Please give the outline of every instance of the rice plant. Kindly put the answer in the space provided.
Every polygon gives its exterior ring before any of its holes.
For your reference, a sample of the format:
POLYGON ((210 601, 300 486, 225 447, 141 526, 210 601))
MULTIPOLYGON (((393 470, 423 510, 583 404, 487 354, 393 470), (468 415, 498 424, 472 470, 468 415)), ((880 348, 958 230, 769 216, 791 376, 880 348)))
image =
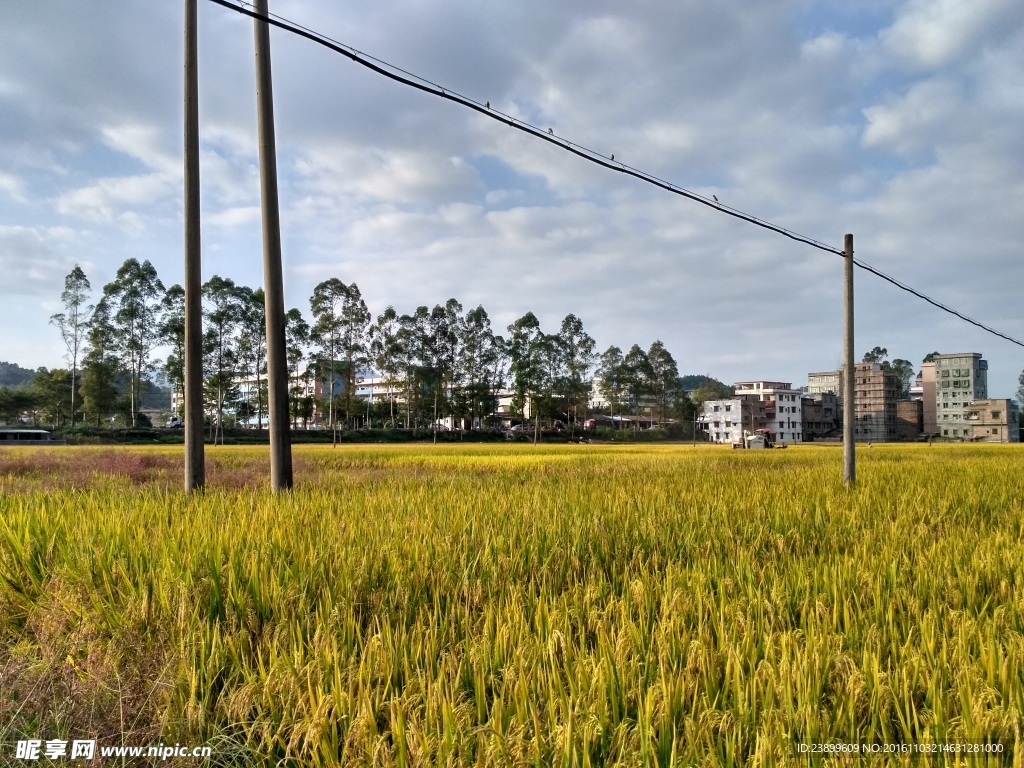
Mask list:
MULTIPOLYGON (((841 487, 838 450, 811 446, 780 452, 743 452, 691 446, 369 446, 296 447, 299 487, 277 498, 264 489, 265 450, 250 447, 209 449, 211 488, 191 499, 178 491, 180 458, 167 448, 0 454, 0 756, 23 734, 213 745, 215 765, 749 766, 859 764, 863 757, 801 753, 800 744, 982 744, 1001 752, 943 752, 930 765, 1021 765, 1024 700, 1024 487, 1018 446, 877 446, 862 456, 856 490, 841 487)), ((922 755, 896 751, 871 764, 916 765, 922 755)))

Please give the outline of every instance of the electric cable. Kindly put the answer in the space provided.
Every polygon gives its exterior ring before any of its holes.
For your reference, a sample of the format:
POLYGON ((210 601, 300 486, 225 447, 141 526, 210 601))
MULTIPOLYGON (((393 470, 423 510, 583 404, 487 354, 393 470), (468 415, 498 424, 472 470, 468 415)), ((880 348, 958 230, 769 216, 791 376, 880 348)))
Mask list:
MULTIPOLYGON (((608 169, 620 172, 733 217, 826 252, 846 258, 843 250, 769 222, 679 186, 591 149, 554 134, 552 129, 544 130, 537 126, 491 107, 489 102, 482 103, 326 36, 273 13, 265 16, 256 12, 246 0, 211 0, 211 2, 317 43, 387 78, 424 92, 456 103, 608 169)), ((854 258, 854 265, 964 321, 1023 348, 1024 342, 998 331, 935 300, 874 267, 854 258)))

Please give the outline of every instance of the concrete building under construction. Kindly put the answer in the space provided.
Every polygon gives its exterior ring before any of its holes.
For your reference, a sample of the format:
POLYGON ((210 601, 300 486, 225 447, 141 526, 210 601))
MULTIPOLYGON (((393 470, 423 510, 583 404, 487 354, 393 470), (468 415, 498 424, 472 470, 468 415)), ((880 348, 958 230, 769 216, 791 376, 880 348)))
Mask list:
MULTIPOLYGON (((856 442, 885 442, 899 440, 897 405, 900 389, 900 377, 888 367, 878 363, 858 363, 854 369, 854 437, 856 442)), ((844 392, 842 384, 845 369, 840 372, 840 393, 844 392)), ((844 408, 847 404, 841 403, 844 408)))

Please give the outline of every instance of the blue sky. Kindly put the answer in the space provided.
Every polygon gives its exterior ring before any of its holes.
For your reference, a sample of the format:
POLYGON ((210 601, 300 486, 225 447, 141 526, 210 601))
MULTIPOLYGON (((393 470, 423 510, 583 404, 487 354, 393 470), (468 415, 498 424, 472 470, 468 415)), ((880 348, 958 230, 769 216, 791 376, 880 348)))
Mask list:
MULTIPOLYGON (((366 51, 672 181, 837 246, 852 230, 860 258, 1012 336, 1022 337, 1024 202, 1024 19, 1014 0, 682 2, 455 2, 271 0, 272 10, 366 51)), ((664 340, 685 373, 709 373, 726 381, 760 378, 803 382, 807 372, 835 366, 841 349, 840 261, 588 164, 450 104, 402 88, 318 47, 275 30, 272 38, 287 302, 306 311, 313 285, 329 276, 357 282, 374 313, 392 304, 401 312, 456 297, 468 308, 482 303, 500 328, 530 310, 552 331, 567 312, 579 315, 602 347, 664 340)), ((58 307, 63 276, 80 262, 98 292, 126 257, 149 258, 167 285, 181 281, 181 5, 112 0, 99 4, 55 1, 13 4, 0 31, 0 346, 0 358, 30 366, 62 364, 60 341, 47 319, 58 307)), ((200 40, 204 271, 255 286, 261 279, 251 21, 200 0, 200 40)), ((992 396, 1011 396, 1024 363, 1024 350, 973 328, 861 273, 858 277, 857 349, 881 346, 916 363, 928 352, 978 350, 989 360, 992 396)))

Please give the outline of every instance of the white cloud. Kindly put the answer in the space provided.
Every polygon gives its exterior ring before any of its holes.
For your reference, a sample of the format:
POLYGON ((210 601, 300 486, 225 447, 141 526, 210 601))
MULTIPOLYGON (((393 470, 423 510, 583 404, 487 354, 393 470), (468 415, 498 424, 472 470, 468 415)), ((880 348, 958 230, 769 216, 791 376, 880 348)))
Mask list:
POLYGON ((73 267, 73 262, 63 251, 66 244, 73 237, 64 228, 48 229, 19 226, 0 226, 0 272, 4 277, 3 282, 5 289, 0 295, 38 296, 47 292, 52 285, 61 285, 64 274, 73 267))
POLYGON ((94 184, 63 193, 56 199, 56 208, 59 213, 98 223, 111 223, 128 211, 120 210, 126 206, 145 205, 156 201, 170 193, 179 181, 167 173, 153 173, 144 175, 100 179, 94 184))
POLYGON ((408 203, 417 203, 456 198, 482 191, 481 182, 475 170, 462 157, 442 156, 432 153, 337 146, 304 153, 295 167, 305 189, 314 194, 349 195, 408 203))
POLYGON ((162 172, 169 176, 183 174, 181 154, 176 148, 167 145, 167 132, 152 124, 130 123, 121 124, 104 127, 101 132, 104 143, 112 149, 126 154, 139 160, 152 170, 162 172))
POLYGON ((927 80, 917 84, 901 97, 890 100, 887 104, 868 107, 864 111, 867 124, 863 134, 864 146, 886 149, 901 154, 934 147, 939 136, 948 132, 963 116, 958 114, 964 108, 959 86, 947 79, 927 80))
POLYGON ((0 172, 0 190, 4 191, 13 199, 17 202, 26 202, 27 199, 25 195, 24 186, 22 180, 18 177, 12 174, 0 172))
POLYGON ((260 222, 261 210, 257 205, 224 209, 203 218, 203 224, 211 226, 228 228, 254 224, 260 222))
POLYGON ((987 33, 997 29, 1002 24, 1020 27, 1020 5, 1012 0, 911 0, 900 10, 892 26, 882 32, 880 36, 885 45, 895 54, 918 67, 929 68, 943 66, 963 57, 985 41, 987 33))
MULTIPOLYGON (((853 230, 863 259, 1009 330, 1020 324, 1019 301, 1011 293, 1024 277, 1012 253, 1024 236, 1019 212, 1024 205, 1024 31, 1012 0, 907 0, 836 7, 788 0, 629 4, 523 2, 483 6, 441 0, 429 5, 397 0, 339 10, 323 0, 281 8, 288 16, 625 162, 833 244, 853 230), (1002 275, 994 289, 987 269, 1002 275)), ((761 375, 799 381, 805 371, 831 366, 839 347, 839 261, 600 168, 473 113, 385 80, 311 44, 274 32, 275 108, 289 306, 304 306, 314 283, 329 276, 358 281, 373 310, 393 303, 401 312, 456 296, 467 306, 483 303, 500 328, 529 309, 550 327, 569 311, 581 315, 602 346, 664 339, 687 371, 709 372, 727 379, 761 375)), ((180 270, 181 123, 180 7, 142 8, 129 0, 113 0, 99 8, 57 0, 57 8, 20 3, 0 30, 0 89, 5 101, 0 140, 0 199, 23 199, 0 210, 0 225, 34 225, 14 238, 21 254, 37 252, 56 296, 66 253, 95 262, 97 272, 110 274, 125 255, 145 252, 165 275, 180 270), (65 43, 59 51, 39 43, 57 33, 65 43), (52 228, 65 227, 75 239, 63 242, 52 228)), ((205 267, 256 285, 259 269, 259 192, 250 23, 221 7, 201 6, 201 160, 205 267)), ((865 277, 858 282, 858 338, 912 360, 944 344, 987 351, 994 370, 1014 352, 865 277)), ((21 311, 45 327, 37 302, 21 311)), ((25 274, 20 281, 41 286, 48 278, 25 274)), ((0 304, 11 302, 11 290, 0 285, 0 304)))

